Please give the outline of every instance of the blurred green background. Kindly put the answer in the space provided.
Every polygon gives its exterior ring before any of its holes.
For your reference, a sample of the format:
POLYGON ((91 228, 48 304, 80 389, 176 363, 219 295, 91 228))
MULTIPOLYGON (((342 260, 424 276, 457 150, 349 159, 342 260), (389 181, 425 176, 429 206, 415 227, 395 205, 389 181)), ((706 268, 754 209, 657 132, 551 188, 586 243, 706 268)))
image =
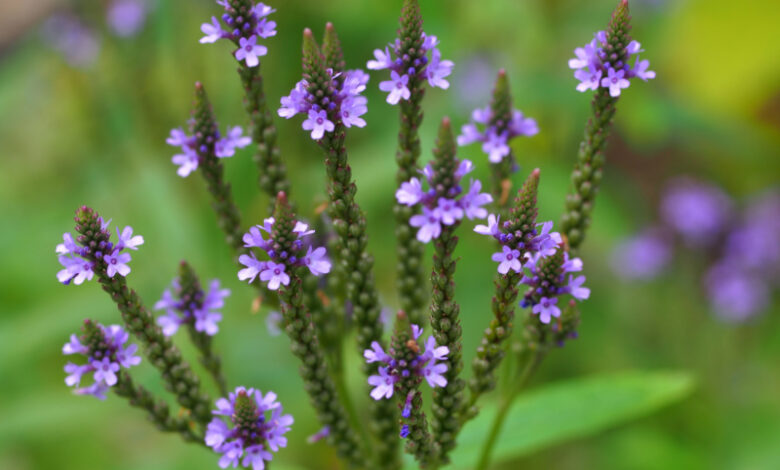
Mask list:
MULTIPOLYGON (((215 454, 161 434, 114 395, 105 402, 72 395, 63 382, 61 346, 87 316, 107 324, 120 321, 116 310, 94 281, 80 287, 57 284, 54 246, 71 227, 74 208, 87 203, 118 225, 132 225, 147 241, 134 257, 129 281, 150 306, 175 275, 178 260, 188 259, 203 278, 219 277, 232 291, 216 341, 230 383, 275 390, 296 420, 288 447, 275 458, 291 468, 338 468, 333 454, 324 444, 306 445, 305 437, 317 431, 286 337, 270 337, 261 314, 251 313, 253 290, 239 283, 200 176, 180 179, 169 159, 175 150, 163 143, 170 128, 185 124, 197 79, 206 85, 221 125, 246 124, 234 61, 226 44, 199 45, 199 26, 221 8, 207 0, 155 1, 143 28, 134 38, 119 38, 106 31, 102 2, 78 2, 79 15, 97 34, 100 49, 91 65, 73 66, 53 46, 40 26, 58 2, 1 3, 0 110, 0 260, 0 469, 215 469, 215 454)), ((739 199, 778 182, 780 169, 780 41, 775 34, 780 3, 773 0, 633 0, 633 31, 659 78, 633 84, 621 98, 607 157, 608 164, 593 223, 583 254, 592 298, 582 305, 581 337, 548 357, 532 384, 626 369, 689 370, 697 380, 696 392, 683 402, 634 423, 528 455, 505 468, 728 468, 739 469, 780 468, 780 313, 776 302, 756 320, 742 325, 725 325, 714 318, 701 291, 699 259, 682 252, 674 269, 655 281, 642 284, 623 283, 608 267, 613 243, 655 219, 659 193, 668 176, 686 174, 713 181, 739 199)), ((540 218, 558 220, 581 133, 590 109, 588 96, 578 93, 566 60, 599 29, 604 28, 615 2, 611 0, 422 0, 425 30, 440 37, 443 56, 456 62, 450 90, 427 92, 422 130, 424 158, 429 157, 438 120, 448 114, 459 127, 473 107, 486 104, 496 69, 508 69, 516 106, 538 121, 541 134, 512 144, 522 168, 517 183, 534 167, 541 167, 540 218)), ((273 2, 279 35, 266 41, 271 52, 262 60, 269 103, 274 107, 300 76, 300 31, 307 25, 320 35, 327 20, 336 23, 349 67, 363 67, 374 49, 395 37, 400 1, 292 0, 273 2)), ((368 215, 370 243, 385 304, 394 308, 394 243, 391 217, 397 112, 377 89, 381 74, 371 74, 367 128, 350 132, 349 149, 360 203, 368 215)), ((464 354, 468 365, 488 316, 492 284, 491 242, 463 229, 457 282, 464 327, 464 354)), ((277 120, 283 155, 293 182, 292 194, 305 216, 323 201, 324 175, 321 153, 295 120, 277 120)), ((246 148, 224 164, 246 224, 265 218, 266 199, 256 191, 256 169, 246 148)), ((163 389, 152 366, 141 364, 137 379, 160 393, 163 389)), ((460 150, 487 177, 486 159, 476 145, 460 150)), ((350 379, 358 391, 361 379, 356 372, 350 379)), ((193 349, 176 338, 187 354, 193 349)))

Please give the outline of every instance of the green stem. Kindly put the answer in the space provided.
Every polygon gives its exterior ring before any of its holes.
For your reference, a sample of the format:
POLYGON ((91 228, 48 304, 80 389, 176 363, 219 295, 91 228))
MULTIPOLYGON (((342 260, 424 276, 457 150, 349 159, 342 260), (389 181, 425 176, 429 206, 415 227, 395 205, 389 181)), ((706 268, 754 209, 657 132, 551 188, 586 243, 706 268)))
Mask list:
POLYGON ((492 452, 509 411, 516 398, 534 372, 544 356, 541 351, 536 350, 529 358, 514 386, 509 392, 507 396, 502 399, 497 413, 492 424, 488 437, 483 446, 478 463, 476 467, 477 470, 486 470, 490 462, 492 452))

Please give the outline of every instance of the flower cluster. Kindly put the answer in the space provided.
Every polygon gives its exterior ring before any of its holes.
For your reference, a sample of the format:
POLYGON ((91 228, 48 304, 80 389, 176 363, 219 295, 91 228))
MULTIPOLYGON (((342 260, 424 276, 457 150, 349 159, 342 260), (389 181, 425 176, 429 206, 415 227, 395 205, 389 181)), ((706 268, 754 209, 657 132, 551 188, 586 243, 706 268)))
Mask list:
POLYGON ((282 415, 282 405, 276 400, 276 394, 270 391, 264 395, 258 390, 239 387, 226 398, 221 398, 216 402, 217 410, 212 411, 215 415, 229 417, 230 426, 222 418, 216 417, 208 424, 204 442, 215 451, 222 454, 218 464, 222 469, 230 466, 237 467, 240 463, 242 467, 263 470, 266 462, 272 461, 273 456, 271 452, 276 452, 287 445, 287 438, 283 436, 290 430, 294 420, 290 414, 282 415))
POLYGON ((87 357, 87 363, 82 365, 69 362, 65 365, 64 370, 68 375, 64 382, 71 387, 76 387, 75 392, 79 394, 92 395, 102 400, 106 398, 106 392, 119 381, 117 374, 121 368, 128 368, 137 365, 141 362, 141 358, 135 355, 137 348, 136 344, 125 345, 129 338, 128 334, 120 325, 112 325, 108 327, 86 320, 83 328, 84 334, 79 337, 75 334, 71 335, 70 341, 63 346, 62 351, 65 355, 81 354, 87 357), (91 372, 94 383, 85 387, 80 387, 82 377, 91 372))
POLYGON ((509 140, 518 136, 525 136, 529 137, 538 134, 539 130, 537 123, 533 118, 525 117, 521 111, 512 109, 511 118, 508 123, 496 116, 489 105, 488 107, 475 109, 472 113, 470 122, 462 126, 461 133, 457 138, 458 146, 465 146, 477 141, 482 142, 482 151, 488 155, 490 163, 499 163, 510 153, 509 140), (480 131, 477 124, 484 125, 484 129, 480 131))
POLYGON ((643 52, 639 42, 633 40, 627 44, 625 51, 627 58, 624 64, 613 55, 608 55, 605 49, 607 42, 607 35, 605 31, 599 31, 594 35, 594 39, 583 47, 577 48, 574 51, 576 57, 569 60, 569 67, 575 70, 574 75, 580 82, 575 89, 581 92, 589 90, 596 90, 600 87, 609 89, 610 96, 615 97, 619 96, 622 89, 628 88, 630 84, 629 79, 637 77, 644 81, 655 78, 656 75, 654 71, 649 70, 649 60, 639 60, 639 53, 643 52), (632 56, 636 56, 632 66, 630 63, 632 56))
POLYGON ((253 253, 242 255, 239 258, 240 263, 247 267, 238 272, 238 279, 247 280, 250 284, 258 275, 262 282, 266 282, 269 289, 276 290, 282 285, 289 286, 290 278, 288 273, 289 269, 295 266, 305 266, 316 276, 327 274, 331 268, 331 264, 326 255, 326 250, 323 246, 315 248, 311 245, 305 246, 303 239, 315 232, 309 229, 308 225, 300 221, 296 222, 293 232, 297 237, 292 244, 292 250, 288 252, 271 238, 273 227, 275 221, 273 217, 264 220, 263 225, 254 226, 243 236, 244 246, 248 248, 256 247, 262 249, 269 257, 270 261, 259 261, 253 253), (262 234, 264 230, 269 236, 269 240, 264 239, 262 234))
POLYGON ((367 123, 360 117, 367 112, 367 99, 361 95, 370 77, 362 69, 349 70, 342 73, 334 73, 332 69, 328 69, 327 73, 333 86, 328 98, 324 100, 314 96, 309 90, 308 82, 304 79, 296 83, 289 95, 281 98, 281 106, 278 111, 279 116, 289 119, 300 113, 306 114, 307 118, 302 124, 303 129, 311 132, 311 139, 320 140, 326 132, 334 132, 335 124, 340 121, 345 127, 364 127, 367 123))
POLYGON ((250 4, 250 2, 238 2, 234 0, 217 0, 217 4, 224 7, 225 11, 220 20, 215 17, 211 17, 211 23, 202 23, 201 30, 205 36, 200 39, 200 43, 214 43, 221 39, 228 39, 234 42, 238 47, 233 56, 240 62, 244 60, 248 67, 254 67, 259 65, 259 57, 265 56, 268 50, 266 46, 257 43, 258 38, 266 39, 277 34, 275 21, 268 20, 267 16, 274 12, 274 9, 262 3, 258 3, 251 9, 247 9, 242 3, 250 4), (223 23, 227 27, 223 29, 223 23))
POLYGON ((192 291, 182 289, 179 279, 174 279, 170 288, 164 291, 161 298, 154 306, 155 310, 165 310, 166 314, 157 318, 157 322, 166 336, 172 336, 182 324, 193 324, 196 331, 212 336, 218 332, 218 323, 222 318, 222 314, 216 311, 224 306, 224 299, 231 294, 229 289, 221 289, 219 279, 212 280, 208 291, 204 292, 199 285, 192 291))
POLYGON ((182 177, 186 177, 198 168, 206 154, 210 151, 209 145, 213 145, 213 152, 216 157, 221 158, 231 157, 235 154, 235 150, 248 146, 252 141, 249 136, 244 136, 241 126, 235 126, 228 129, 226 134, 223 138, 218 131, 216 135, 207 137, 208 144, 198 145, 198 138, 194 135, 189 135, 180 128, 171 129, 169 137, 165 140, 167 144, 181 149, 182 153, 172 156, 172 162, 179 167, 176 173, 182 177))
MULTIPOLYGON (((386 354, 378 342, 372 342, 372 349, 364 350, 364 357, 367 363, 381 362, 387 365, 378 367, 378 375, 373 375, 368 378, 368 383, 375 388, 369 393, 374 400, 378 400, 392 397, 394 390, 394 385, 403 377, 407 377, 411 374, 425 378, 431 388, 447 386, 447 380, 443 375, 447 370, 447 365, 436 361, 446 360, 450 348, 443 346, 437 347, 434 336, 429 336, 425 344, 425 351, 412 361, 408 362, 404 360, 399 361, 393 358, 394 353, 392 349, 386 354)), ((422 328, 416 325, 412 325, 412 330, 415 342, 422 335, 422 328)), ((410 410, 408 402, 401 414, 407 418, 410 410)))
POLYGON ((407 206, 422 205, 422 214, 418 214, 411 217, 409 222, 412 227, 418 228, 417 239, 421 242, 426 243, 440 235, 441 231, 441 224, 452 225, 467 216, 469 219, 484 218, 488 215, 486 210, 482 206, 493 201, 492 195, 485 193, 481 193, 482 186, 479 180, 471 179, 468 192, 464 193, 459 183, 463 176, 472 171, 474 167, 471 161, 463 159, 459 162, 452 177, 454 183, 450 189, 445 191, 442 185, 438 185, 433 182, 443 175, 436 175, 432 165, 428 164, 420 171, 428 183, 429 189, 424 192, 420 179, 416 177, 407 182, 402 183, 395 195, 398 202, 407 206))
POLYGON ((411 96, 411 91, 409 87, 410 78, 427 79, 430 86, 445 89, 449 88, 449 83, 445 78, 450 75, 454 66, 453 62, 449 60, 441 60, 441 51, 437 48, 438 42, 437 36, 430 36, 423 34, 422 48, 417 57, 412 57, 402 49, 402 41, 397 38, 394 43, 386 46, 384 50, 378 48, 374 52, 375 59, 367 61, 367 68, 373 70, 391 69, 391 80, 380 82, 379 87, 381 91, 388 92, 387 103, 395 105, 401 100, 408 100, 411 96), (430 59, 426 54, 430 52, 430 59))
POLYGON ((562 241, 561 235, 557 232, 550 232, 554 223, 550 221, 538 224, 535 227, 541 227, 541 231, 533 229, 526 236, 520 229, 512 231, 512 221, 506 221, 500 225, 500 216, 489 214, 487 225, 479 225, 474 228, 475 232, 495 238, 502 246, 502 251, 492 254, 492 260, 499 263, 497 270, 501 274, 506 274, 511 270, 517 273, 523 273, 523 263, 537 257, 546 257, 555 253, 558 246, 562 241))
MULTIPOLYGON (((143 237, 139 235, 134 236, 132 227, 127 226, 120 232, 118 226, 116 230, 118 240, 116 244, 109 241, 110 235, 108 228, 110 220, 105 222, 100 218, 102 235, 105 240, 96 245, 80 246, 69 232, 63 234, 63 243, 57 245, 55 250, 58 255, 58 259, 63 268, 57 274, 58 281, 66 285, 72 282, 78 286, 86 280, 91 280, 95 273, 95 265, 97 261, 105 262, 107 277, 114 277, 117 273, 124 277, 132 271, 127 263, 131 261, 131 255, 123 250, 128 249, 137 250, 139 245, 144 243, 143 237)), ((78 237, 81 242, 82 237, 78 237)))
POLYGON ((563 252, 560 265, 553 259, 546 264, 543 260, 543 252, 538 252, 527 257, 524 266, 526 271, 520 282, 530 287, 519 305, 524 308, 532 307, 532 313, 539 316, 539 321, 548 325, 553 317, 560 318, 561 310, 558 305, 559 297, 567 293, 577 300, 586 300, 590 294, 590 289, 583 286, 586 279, 584 275, 574 276, 570 274, 566 280, 566 273, 578 272, 582 271, 583 264, 580 258, 570 258, 568 252, 563 252))

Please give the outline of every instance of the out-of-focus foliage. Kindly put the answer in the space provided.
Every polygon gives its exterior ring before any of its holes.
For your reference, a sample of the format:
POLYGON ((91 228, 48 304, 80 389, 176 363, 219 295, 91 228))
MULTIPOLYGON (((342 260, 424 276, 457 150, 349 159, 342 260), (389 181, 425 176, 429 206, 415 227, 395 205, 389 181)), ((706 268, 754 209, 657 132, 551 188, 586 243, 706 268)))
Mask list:
MULTIPOLYGON (((0 61, 0 300, 0 469, 205 469, 216 467, 216 455, 158 433, 140 414, 112 395, 106 402, 71 395, 63 380, 61 346, 86 316, 104 323, 118 322, 117 310, 94 283, 78 287, 57 284, 54 246, 72 225, 73 209, 86 202, 119 224, 131 224, 147 241, 134 258, 129 282, 150 305, 175 275, 178 261, 186 258, 204 278, 219 277, 232 291, 216 343, 231 383, 275 390, 296 419, 288 449, 278 454, 274 468, 333 468, 335 456, 324 444, 305 445, 305 437, 317 431, 287 339, 268 335, 261 315, 251 312, 253 290, 240 284, 199 177, 178 178, 164 136, 187 119, 196 79, 207 86, 220 123, 245 123, 239 80, 227 45, 198 45, 199 25, 220 10, 209 0, 159 0, 138 36, 122 40, 107 33, 97 2, 81 12, 99 34, 100 50, 93 65, 74 69, 47 42, 37 26, 3 46, 0 61)), ((720 324, 708 310, 694 258, 656 281, 640 284, 625 283, 609 270, 608 258, 615 241, 653 220, 664 180, 681 172, 713 181, 738 198, 777 183, 780 172, 780 41, 772 35, 780 9, 777 1, 734 2, 729 0, 633 0, 634 33, 659 77, 652 82, 632 84, 620 101, 592 231, 583 250, 592 298, 582 306, 583 322, 579 339, 550 355, 532 384, 625 369, 685 369, 694 372, 699 386, 692 398, 649 419, 524 457, 523 468, 777 468, 780 464, 780 381, 780 315, 776 300, 764 315, 745 325, 720 324)), ((541 167, 540 220, 559 220, 568 176, 589 109, 589 96, 577 93, 567 62, 573 50, 605 25, 614 1, 536 0, 422 1, 426 32, 440 36, 443 55, 456 61, 451 90, 427 92, 422 133, 424 155, 430 155, 438 120, 448 114, 457 126, 466 121, 471 108, 486 102, 496 69, 508 70, 516 106, 539 121, 540 135, 513 143, 521 168, 517 183, 534 167, 541 167)), ((328 19, 339 29, 348 66, 363 66, 374 49, 394 37, 401 1, 293 0, 274 3, 279 34, 267 42, 271 51, 263 61, 268 99, 275 105, 300 76, 301 29, 308 25, 321 35, 328 19)), ((393 306, 394 241, 391 218, 397 110, 385 104, 376 75, 369 84, 368 128, 349 133, 350 157, 359 188, 357 199, 368 214, 370 245, 377 258, 377 279, 388 305, 393 306)), ((462 230, 456 292, 462 308, 466 364, 488 319, 492 283, 491 242, 462 230)), ((324 175, 320 152, 294 121, 278 121, 282 151, 292 177, 292 196, 305 216, 323 201, 324 175)), ((246 223, 266 218, 266 201, 255 188, 256 170, 246 149, 225 163, 246 223)), ((151 365, 142 362, 137 379, 162 394, 162 386, 151 365)), ((486 158, 474 146, 462 150, 486 177, 486 158)), ((351 355, 353 389, 361 388, 357 353, 351 355)), ((186 354, 193 349, 180 340, 186 354)))

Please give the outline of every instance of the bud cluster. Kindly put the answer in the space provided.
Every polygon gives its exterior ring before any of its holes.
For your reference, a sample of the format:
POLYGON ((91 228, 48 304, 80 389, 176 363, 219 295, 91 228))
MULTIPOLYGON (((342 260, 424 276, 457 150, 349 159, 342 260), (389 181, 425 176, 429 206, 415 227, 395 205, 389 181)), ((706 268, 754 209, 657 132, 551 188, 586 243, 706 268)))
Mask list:
POLYGON ((219 331, 218 322, 222 320, 222 314, 216 311, 224 307, 224 299, 231 294, 229 289, 221 289, 219 280, 215 279, 211 281, 208 291, 204 291, 199 284, 191 284, 183 288, 181 280, 177 278, 172 281, 170 288, 164 291, 161 298, 154 306, 154 310, 165 310, 166 314, 157 318, 157 322, 165 336, 173 336, 181 325, 193 325, 195 331, 211 336, 215 335, 219 331))

